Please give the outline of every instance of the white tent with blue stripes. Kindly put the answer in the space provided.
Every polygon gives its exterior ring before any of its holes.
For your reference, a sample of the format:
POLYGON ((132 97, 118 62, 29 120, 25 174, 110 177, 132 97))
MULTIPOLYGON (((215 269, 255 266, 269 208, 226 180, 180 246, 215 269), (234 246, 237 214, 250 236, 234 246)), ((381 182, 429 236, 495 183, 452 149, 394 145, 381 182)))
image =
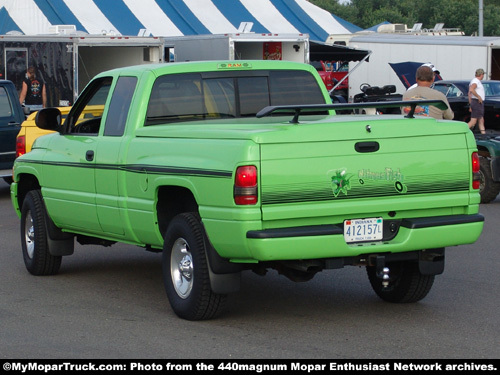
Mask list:
POLYGON ((320 8, 305 0, 0 0, 0 35, 12 32, 28 35, 47 34, 53 25, 75 25, 76 30, 90 34, 143 35, 146 30, 147 35, 166 37, 173 36, 235 33, 243 22, 253 23, 252 32, 259 33, 298 33, 309 34, 310 40, 325 41, 330 34, 347 34, 361 30, 360 28, 320 8))

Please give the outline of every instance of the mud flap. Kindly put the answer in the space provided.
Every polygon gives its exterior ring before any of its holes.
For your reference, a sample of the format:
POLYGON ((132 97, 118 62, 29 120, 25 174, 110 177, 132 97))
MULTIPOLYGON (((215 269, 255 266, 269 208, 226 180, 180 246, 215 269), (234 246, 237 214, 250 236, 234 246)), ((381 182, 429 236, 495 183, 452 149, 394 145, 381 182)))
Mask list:
POLYGON ((445 250, 446 249, 442 248, 435 249, 423 250, 419 252, 419 270, 422 275, 436 275, 444 273, 445 259, 445 250))
POLYGON ((226 294, 239 291, 241 283, 241 272, 236 273, 224 274, 217 274, 213 273, 209 263, 209 273, 211 288, 214 293, 219 294, 226 294))
POLYGON ((241 265, 231 263, 227 260, 221 257, 220 256, 213 247, 208 239, 206 237, 206 255, 209 273, 211 288, 214 293, 221 294, 226 294, 239 291, 241 284, 241 273, 242 269, 241 265))
POLYGON ((52 256, 66 256, 74 254, 74 235, 70 233, 63 232, 56 226, 45 210, 45 219, 47 231, 47 237, 48 247, 49 251, 52 256))

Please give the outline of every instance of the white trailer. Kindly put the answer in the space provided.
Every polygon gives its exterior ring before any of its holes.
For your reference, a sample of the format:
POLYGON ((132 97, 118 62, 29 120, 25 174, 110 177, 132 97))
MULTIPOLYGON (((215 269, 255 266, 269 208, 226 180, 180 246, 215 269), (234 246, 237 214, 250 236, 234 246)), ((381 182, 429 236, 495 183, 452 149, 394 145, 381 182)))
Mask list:
POLYGON ((349 47, 358 48, 371 51, 369 62, 365 62, 354 72, 349 76, 349 95, 353 96, 360 92, 360 85, 364 83, 374 86, 395 85, 398 93, 403 93, 406 89, 389 64, 410 61, 434 64, 443 79, 473 79, 476 68, 483 68, 487 73, 486 79, 500 79, 500 37, 439 36, 387 34, 375 33, 368 35, 353 35, 348 42, 349 47))
POLYGON ((64 35, 48 34, 46 35, 0 35, 0 78, 13 81, 17 89, 21 89, 22 81, 29 66, 34 66, 37 70, 39 75, 47 84, 48 101, 50 106, 61 106, 72 105, 79 93, 96 74, 105 70, 132 65, 146 64, 164 62, 164 47, 162 38, 152 37, 76 34, 64 35))
POLYGON ((165 47, 174 58, 173 61, 195 61, 218 60, 258 60, 269 59, 293 61, 307 63, 309 62, 309 38, 308 34, 263 34, 244 32, 243 33, 225 34, 218 34, 172 37, 164 37, 165 47))

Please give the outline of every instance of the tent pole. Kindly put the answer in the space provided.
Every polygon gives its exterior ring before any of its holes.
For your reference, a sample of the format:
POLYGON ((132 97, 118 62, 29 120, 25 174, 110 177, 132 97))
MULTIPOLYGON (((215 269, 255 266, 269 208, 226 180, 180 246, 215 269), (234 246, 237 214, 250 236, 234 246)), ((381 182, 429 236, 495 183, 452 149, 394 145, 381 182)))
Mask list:
POLYGON ((349 71, 347 75, 345 76, 339 81, 337 83, 329 92, 330 95, 346 78, 350 76, 350 74, 356 70, 360 65, 361 64, 367 60, 372 53, 372 51, 368 51, 368 53, 363 59, 359 61, 353 69, 349 71))

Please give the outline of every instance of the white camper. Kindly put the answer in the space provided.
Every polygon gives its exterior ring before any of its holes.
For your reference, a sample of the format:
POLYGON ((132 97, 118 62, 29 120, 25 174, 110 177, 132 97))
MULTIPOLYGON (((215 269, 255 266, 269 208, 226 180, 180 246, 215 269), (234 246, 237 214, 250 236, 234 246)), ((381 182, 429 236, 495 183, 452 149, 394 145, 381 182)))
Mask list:
POLYGON ((259 60, 268 59, 293 61, 307 63, 309 62, 309 39, 308 34, 264 34, 244 32, 243 33, 225 34, 216 34, 189 36, 171 37, 164 38, 166 48, 175 61, 235 60, 259 60))
POLYGON ((163 39, 154 37, 130 37, 126 36, 77 34, 60 33, 43 35, 0 35, 0 79, 7 79, 13 81, 19 91, 28 66, 34 66, 39 76, 46 82, 48 90, 48 100, 50 106, 61 106, 72 105, 79 93, 96 74, 105 70, 132 65, 156 63, 164 61, 164 54, 163 39))

